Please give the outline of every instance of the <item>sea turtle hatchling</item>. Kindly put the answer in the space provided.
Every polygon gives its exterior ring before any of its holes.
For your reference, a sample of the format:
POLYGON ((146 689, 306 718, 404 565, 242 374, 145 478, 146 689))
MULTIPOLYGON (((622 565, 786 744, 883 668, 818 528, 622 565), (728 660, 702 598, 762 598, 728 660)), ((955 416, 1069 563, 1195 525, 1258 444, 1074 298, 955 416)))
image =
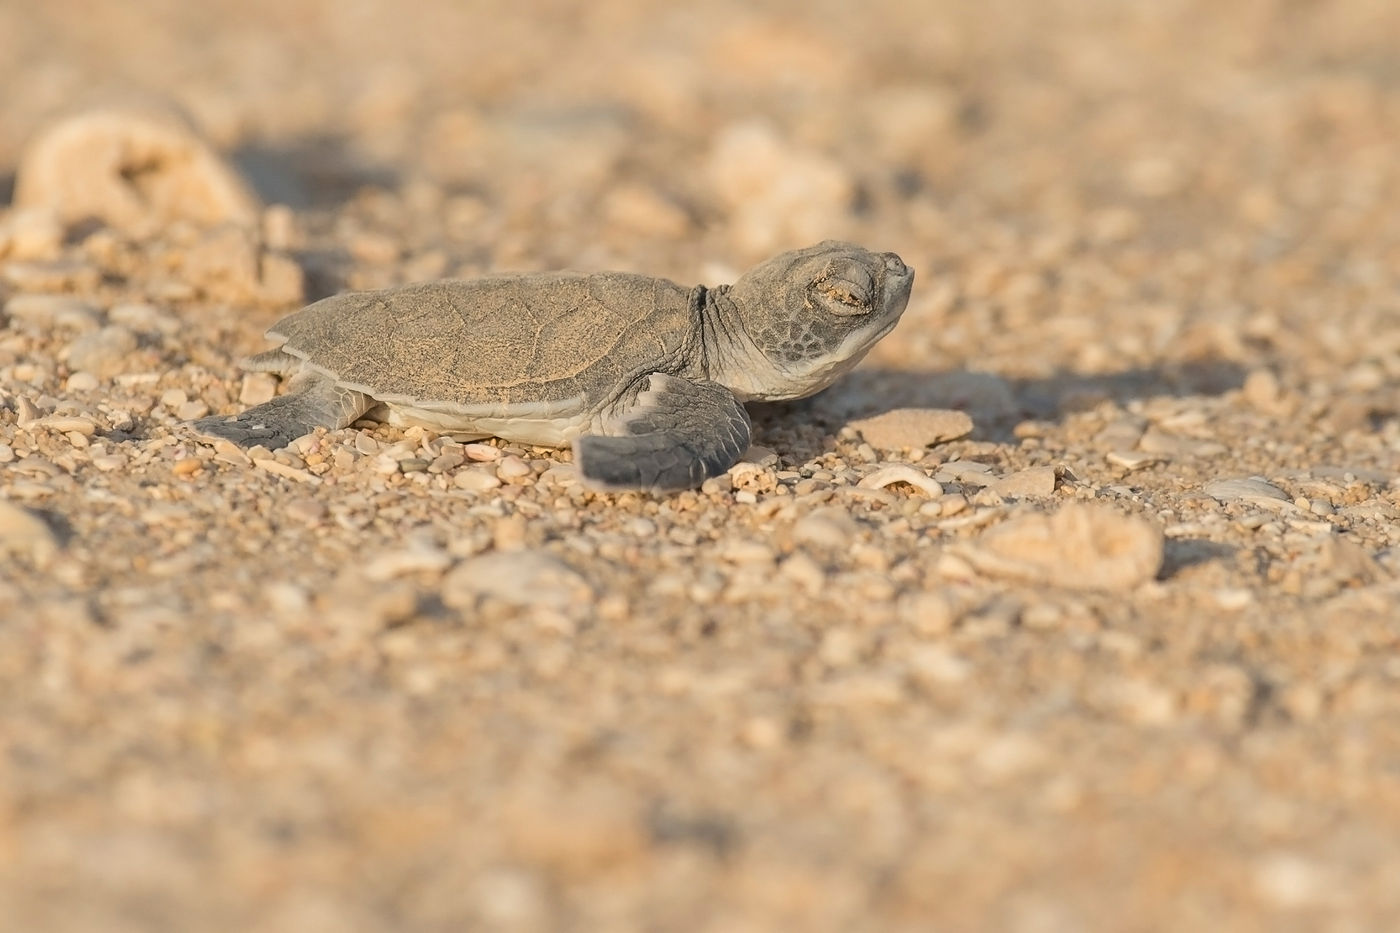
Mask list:
POLYGON ((248 446, 281 447, 319 427, 338 430, 365 416, 440 430, 547 446, 572 445, 578 472, 595 488, 671 490, 693 487, 733 466, 750 444, 750 423, 742 402, 796 399, 812 395, 853 367, 896 324, 908 301, 914 272, 894 253, 876 253, 848 243, 830 241, 768 259, 728 286, 688 288, 667 280, 626 273, 539 273, 432 282, 328 297, 284 318, 266 333, 280 345, 244 361, 244 368, 289 376, 288 392, 230 418, 210 417, 194 423, 198 432, 248 446))

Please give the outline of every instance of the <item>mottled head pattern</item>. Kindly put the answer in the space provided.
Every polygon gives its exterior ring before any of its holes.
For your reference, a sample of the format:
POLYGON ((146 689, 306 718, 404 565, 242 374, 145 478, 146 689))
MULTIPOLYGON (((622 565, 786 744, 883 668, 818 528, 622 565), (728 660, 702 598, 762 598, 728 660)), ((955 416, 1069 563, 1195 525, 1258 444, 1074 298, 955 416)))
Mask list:
POLYGON ((875 253, 850 243, 827 241, 816 246, 785 253, 754 268, 733 285, 729 292, 747 336, 775 371, 771 387, 747 393, 748 397, 773 399, 801 397, 820 390, 859 361, 869 348, 894 327, 908 302, 914 274, 895 253, 875 253))

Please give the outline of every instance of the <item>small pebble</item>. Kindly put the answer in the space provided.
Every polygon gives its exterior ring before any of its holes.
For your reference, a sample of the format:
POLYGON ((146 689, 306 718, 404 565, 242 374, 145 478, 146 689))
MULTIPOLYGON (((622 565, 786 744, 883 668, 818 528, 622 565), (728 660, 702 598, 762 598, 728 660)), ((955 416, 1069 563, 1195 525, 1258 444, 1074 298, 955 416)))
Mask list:
POLYGON ((176 417, 183 421, 192 421, 203 417, 209 413, 209 407, 204 401, 196 399, 181 404, 175 410, 176 417))
POLYGON ((532 475, 533 471, 529 464, 519 457, 511 455, 502 459, 496 469, 498 476, 504 480, 517 479, 532 475))
POLYGON ((488 444, 474 443, 468 443, 463 446, 463 453, 467 459, 478 462, 493 462, 502 459, 502 452, 500 448, 488 444))
POLYGON ((96 431, 96 425, 91 419, 75 416, 51 415, 29 421, 29 426, 33 428, 41 428, 56 433, 64 434, 69 433, 76 433, 85 437, 93 435, 96 431))
POLYGON ((454 475, 453 484, 459 488, 471 491, 485 491, 497 488, 502 485, 502 481, 493 473, 478 469, 466 469, 458 472, 454 475))
POLYGON ((1137 451, 1112 451, 1105 455, 1106 461, 1113 465, 1121 467, 1131 472, 1142 469, 1164 460, 1163 455, 1137 451))
POLYGON ((876 416, 853 421, 849 424, 873 447, 885 450, 918 449, 967 436, 974 428, 972 418, 964 412, 953 410, 903 408, 889 411, 876 416))
POLYGON ((1290 498, 1283 490, 1260 477, 1217 480, 1206 484, 1202 489, 1206 494, 1222 502, 1260 500, 1282 500, 1286 501, 1290 498))
POLYGON ((65 382, 65 387, 68 391, 76 393, 84 393, 96 390, 100 384, 98 377, 91 372, 79 371, 71 374, 65 382))
POLYGON ((943 487, 926 473, 906 465, 890 465, 882 468, 862 478, 857 485, 865 489, 880 489, 897 484, 907 484, 922 492, 930 498, 942 497, 943 487))
POLYGON ((1025 469, 1002 477, 993 484, 992 489, 1001 496, 1012 498, 1045 498, 1053 495, 1056 487, 1056 472, 1054 467, 1043 466, 1025 469))
POLYGON ((276 394, 278 381, 271 373, 246 373, 240 382, 239 402, 245 406, 252 406, 262 404, 272 399, 276 394))

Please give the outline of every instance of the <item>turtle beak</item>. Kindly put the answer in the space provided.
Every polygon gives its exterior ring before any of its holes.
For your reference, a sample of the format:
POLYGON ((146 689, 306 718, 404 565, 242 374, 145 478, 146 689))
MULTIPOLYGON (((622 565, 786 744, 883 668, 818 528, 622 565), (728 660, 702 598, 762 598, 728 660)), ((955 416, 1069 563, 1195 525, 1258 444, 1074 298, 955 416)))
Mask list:
POLYGON ((885 300, 885 312, 887 316, 896 319, 903 313, 910 296, 915 271, 905 264, 899 256, 893 253, 885 253, 881 255, 885 262, 884 296, 885 300))

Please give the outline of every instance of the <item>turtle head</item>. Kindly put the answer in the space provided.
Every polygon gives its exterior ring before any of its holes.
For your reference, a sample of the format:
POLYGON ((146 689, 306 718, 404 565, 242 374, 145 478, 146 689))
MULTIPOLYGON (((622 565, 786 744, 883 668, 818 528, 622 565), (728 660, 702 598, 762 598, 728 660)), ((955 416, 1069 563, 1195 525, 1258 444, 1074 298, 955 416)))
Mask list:
POLYGON ((732 347, 725 358, 725 371, 719 379, 744 399, 773 400, 802 398, 821 390, 855 365, 873 345, 896 325, 908 302, 914 273, 895 253, 875 253, 850 243, 827 241, 812 247, 784 253, 752 269, 728 290, 737 320, 752 347, 732 347))

